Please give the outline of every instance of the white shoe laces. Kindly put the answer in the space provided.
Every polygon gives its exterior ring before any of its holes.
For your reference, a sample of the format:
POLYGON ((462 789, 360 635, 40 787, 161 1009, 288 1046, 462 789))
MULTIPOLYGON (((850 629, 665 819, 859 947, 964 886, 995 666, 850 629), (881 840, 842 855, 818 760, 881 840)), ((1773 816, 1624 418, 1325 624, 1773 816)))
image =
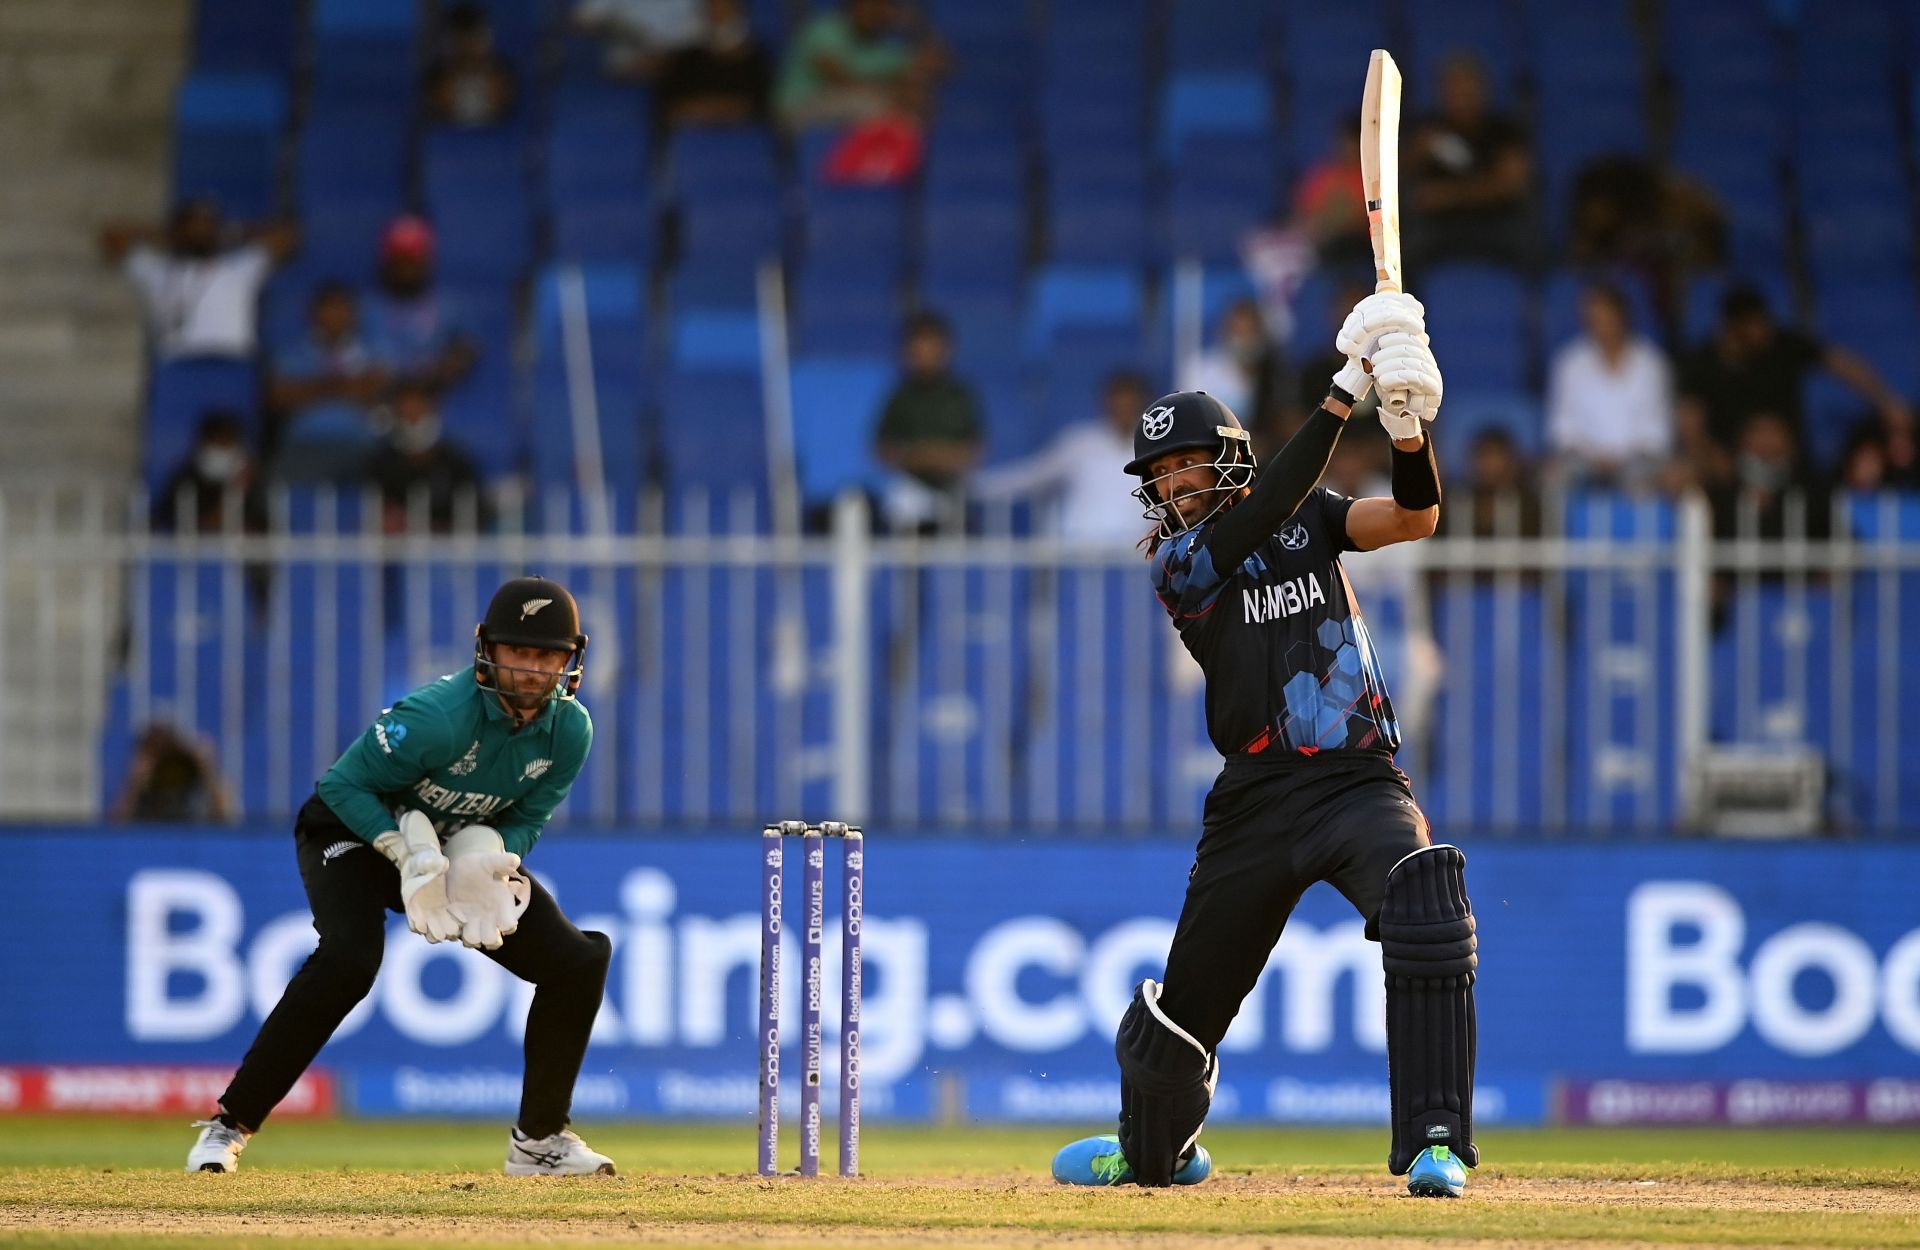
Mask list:
POLYGON ((193 1122, 193 1127, 206 1129, 205 1139, 210 1143, 225 1146, 236 1145, 244 1149, 247 1138, 246 1134, 230 1127, 219 1120, 205 1120, 193 1122))

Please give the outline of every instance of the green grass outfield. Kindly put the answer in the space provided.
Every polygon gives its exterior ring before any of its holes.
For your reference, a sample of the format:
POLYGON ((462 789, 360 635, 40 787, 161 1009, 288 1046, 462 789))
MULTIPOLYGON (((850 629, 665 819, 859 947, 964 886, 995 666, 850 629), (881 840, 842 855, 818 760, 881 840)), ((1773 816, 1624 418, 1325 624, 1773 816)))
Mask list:
POLYGON ((1285 1246, 1299 1250, 1406 1247, 1687 1246, 1920 1247, 1920 1133, 1864 1130, 1492 1130, 1480 1139, 1485 1160, 1463 1202, 1408 1199, 1383 1167, 1384 1131, 1218 1129, 1206 1133, 1218 1170, 1206 1186, 1171 1191, 1067 1189, 1045 1178, 1051 1150, 1079 1129, 870 1127, 863 1139, 864 1178, 815 1182, 753 1177, 750 1126, 581 1125, 590 1143, 620 1162, 620 1177, 527 1181, 500 1176, 505 1126, 479 1122, 284 1122, 254 1140, 236 1177, 179 1172, 194 1133, 184 1123, 148 1120, 0 1118, 0 1243, 10 1246, 212 1247, 397 1246, 515 1247, 541 1244, 750 1246, 1285 1246))

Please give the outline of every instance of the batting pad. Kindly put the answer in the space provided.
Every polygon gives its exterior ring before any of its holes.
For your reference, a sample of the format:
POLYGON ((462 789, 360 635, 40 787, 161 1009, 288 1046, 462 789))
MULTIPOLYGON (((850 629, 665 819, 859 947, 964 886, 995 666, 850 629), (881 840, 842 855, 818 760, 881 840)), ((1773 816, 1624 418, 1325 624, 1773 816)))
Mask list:
POLYGON ((1471 1107, 1477 1039, 1473 988, 1478 957, 1475 924, 1464 883, 1465 855, 1456 847, 1438 844, 1407 855, 1388 873, 1379 925, 1386 981, 1388 1057, 1392 1114, 1391 1173, 1405 1175, 1420 1152, 1430 1146, 1447 1146, 1468 1166, 1477 1166, 1477 1151, 1472 1142, 1471 1107))
POLYGON ((1122 1154, 1133 1169, 1136 1184, 1150 1187, 1169 1187, 1183 1155, 1196 1141, 1205 1120, 1218 1077, 1218 1059, 1159 1009, 1161 986, 1150 979, 1142 982, 1117 1031, 1116 1050, 1122 1082, 1119 1136, 1122 1154))

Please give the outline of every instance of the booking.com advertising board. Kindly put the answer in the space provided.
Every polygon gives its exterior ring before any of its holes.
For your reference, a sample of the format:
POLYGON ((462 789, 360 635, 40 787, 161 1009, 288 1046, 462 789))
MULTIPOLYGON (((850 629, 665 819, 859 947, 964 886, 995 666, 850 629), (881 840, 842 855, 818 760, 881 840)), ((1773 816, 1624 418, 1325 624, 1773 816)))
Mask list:
MULTIPOLYGON (((1483 1122, 1686 1120, 1920 1122, 1920 847, 1717 845, 1469 846, 1469 884, 1481 930, 1479 1119, 1483 1122)), ((891 842, 878 830, 868 836, 861 1089, 868 1117, 1106 1122, 1116 1108, 1112 1031, 1140 977, 1159 975, 1192 851, 1185 843, 946 838, 891 842)), ((51 829, 0 832, 10 883, 0 994, 0 1108, 27 1083, 179 1070, 195 1074, 194 1099, 218 1088, 314 940, 288 837, 193 830, 130 833, 51 829)), ((758 946, 757 833, 622 837, 555 830, 528 861, 580 925, 608 933, 616 949, 607 995, 576 1095, 576 1116, 753 1117, 758 946)), ((1387 1100, 1380 953, 1345 900, 1319 886, 1304 900, 1226 1042, 1214 1115, 1220 1121, 1385 1123, 1387 1100)), ((396 916, 376 991, 345 1021, 302 1094, 355 1114, 510 1114, 517 1102, 521 1033, 531 990, 474 952, 412 936, 396 916)), ((837 1022, 837 852, 828 851, 827 1043, 837 1022)), ((786 1012, 797 1020, 800 977, 788 975, 786 1012)))

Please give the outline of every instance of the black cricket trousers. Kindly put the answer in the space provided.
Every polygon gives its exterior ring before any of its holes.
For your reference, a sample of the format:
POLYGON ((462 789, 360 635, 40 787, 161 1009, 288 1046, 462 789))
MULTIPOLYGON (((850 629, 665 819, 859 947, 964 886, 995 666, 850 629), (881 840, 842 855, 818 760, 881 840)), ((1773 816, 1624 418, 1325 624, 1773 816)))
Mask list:
POLYGON ((1169 952, 1161 1008, 1209 1050, 1216 1048, 1264 968, 1286 922, 1305 890, 1320 880, 1333 884, 1365 918, 1368 938, 1377 940, 1377 925, 1387 874, 1401 858, 1431 843, 1427 821, 1413 797, 1407 780, 1385 751, 1339 750, 1308 757, 1281 754, 1230 757, 1205 801, 1203 826, 1183 908, 1169 952))
MULTIPOLYGON (((348 828, 316 795, 303 806, 295 825, 296 854, 320 943, 292 979, 260 1030, 220 1102, 223 1111, 245 1129, 257 1131, 349 1013, 372 988, 384 954, 387 913, 404 913, 395 865, 348 828)), ((481 953, 536 988, 525 1030, 523 1088, 517 1126, 530 1137, 546 1137, 568 1124, 573 1089, 601 1002, 612 949, 606 934, 578 930, 538 881, 532 881, 532 899, 515 932, 496 950, 481 953)))

